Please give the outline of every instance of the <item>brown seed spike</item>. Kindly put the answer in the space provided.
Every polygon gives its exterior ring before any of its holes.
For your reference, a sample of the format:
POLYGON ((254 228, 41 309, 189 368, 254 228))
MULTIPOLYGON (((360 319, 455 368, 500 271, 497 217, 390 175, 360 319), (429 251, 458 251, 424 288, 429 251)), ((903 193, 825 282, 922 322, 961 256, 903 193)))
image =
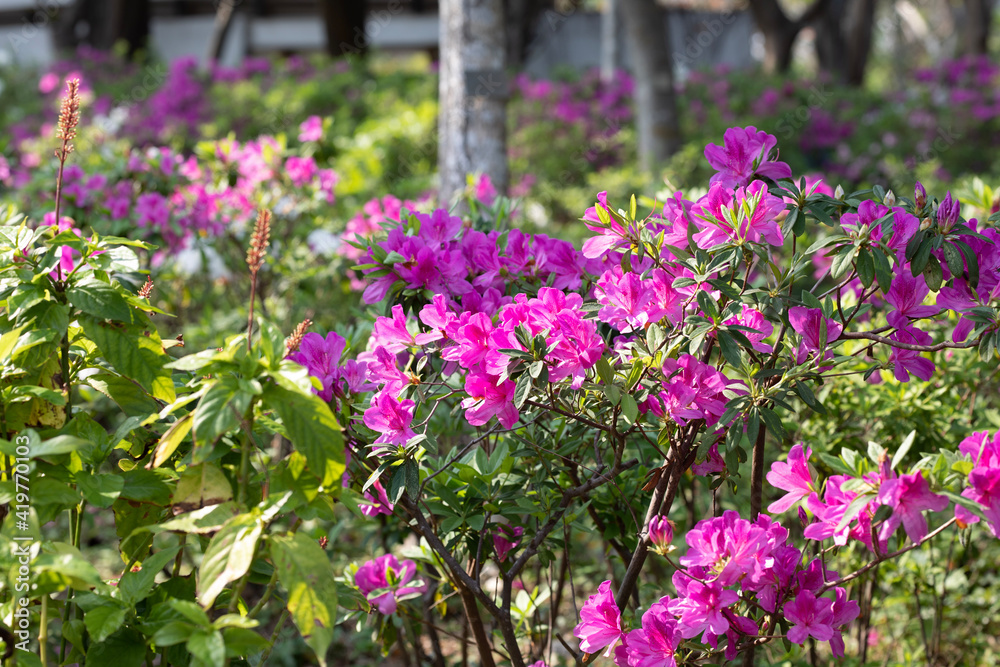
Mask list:
POLYGON ((312 321, 307 318, 298 325, 290 336, 286 339, 285 343, 288 354, 292 354, 298 350, 300 346, 307 329, 312 325, 312 321))
POLYGON ((260 268, 266 255, 266 249, 269 244, 271 213, 268 209, 261 209, 258 214, 247 255, 246 261, 250 270, 251 274, 256 275, 260 268))
POLYGON ((56 136, 63 141, 60 150, 62 159, 74 150, 72 142, 76 135, 76 130, 80 117, 80 110, 79 79, 69 79, 67 82, 66 95, 62 98, 56 136))
POLYGON ((152 282, 151 277, 147 276, 147 278, 143 286, 139 289, 138 295, 140 298, 149 299, 151 294, 152 289, 154 285, 153 280, 152 282))

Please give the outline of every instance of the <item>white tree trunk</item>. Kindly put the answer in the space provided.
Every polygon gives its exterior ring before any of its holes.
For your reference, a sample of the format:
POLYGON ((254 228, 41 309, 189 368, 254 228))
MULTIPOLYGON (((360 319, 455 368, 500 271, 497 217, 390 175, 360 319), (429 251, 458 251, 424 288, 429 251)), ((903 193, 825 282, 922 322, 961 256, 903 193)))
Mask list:
POLYGON ((467 173, 487 173, 499 192, 505 192, 508 184, 508 173, 506 149, 506 101, 508 92, 505 74, 505 26, 502 0, 441 0, 439 7, 441 25, 440 50, 439 173, 441 203, 446 204, 465 188, 467 173))
POLYGON ((664 12, 654 0, 621 0, 621 8, 635 75, 637 123, 640 162, 644 170, 654 169, 676 152, 680 144, 680 134, 674 85, 673 66, 664 12))
POLYGON ((620 59, 619 54, 619 42, 618 33, 619 27, 618 0, 605 0, 601 20, 601 78, 604 83, 608 83, 612 81, 619 66, 620 59))

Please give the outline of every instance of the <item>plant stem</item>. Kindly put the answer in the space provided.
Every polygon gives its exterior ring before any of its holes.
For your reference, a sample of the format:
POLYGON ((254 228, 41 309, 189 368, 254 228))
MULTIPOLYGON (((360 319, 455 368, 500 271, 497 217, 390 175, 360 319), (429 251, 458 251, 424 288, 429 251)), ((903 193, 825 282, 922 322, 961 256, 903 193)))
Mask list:
POLYGON ((49 597, 47 594, 42 596, 41 602, 40 623, 39 635, 38 639, 39 645, 39 655, 40 661, 43 667, 47 667, 48 648, 47 644, 48 640, 48 601, 49 597))

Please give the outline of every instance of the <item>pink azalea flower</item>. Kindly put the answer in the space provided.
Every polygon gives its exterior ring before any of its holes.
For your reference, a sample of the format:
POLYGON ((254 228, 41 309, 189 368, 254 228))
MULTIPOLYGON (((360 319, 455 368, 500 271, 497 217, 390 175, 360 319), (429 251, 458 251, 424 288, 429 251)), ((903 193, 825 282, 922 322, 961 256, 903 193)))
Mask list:
POLYGON ((627 662, 627 667, 675 667, 676 663, 674 654, 682 638, 678 624, 668 608, 671 601, 669 597, 663 597, 649 608, 642 616, 642 627, 628 633, 625 649, 627 662))
POLYGON ((328 402, 332 400, 336 382, 341 376, 340 360, 343 354, 346 344, 345 338, 334 332, 329 332, 325 338, 317 333, 310 332, 305 334, 297 351, 289 355, 288 359, 302 365, 309 371, 310 375, 319 379, 322 384, 322 390, 314 390, 324 401, 328 402))
POLYGON ((580 641, 580 649, 585 653, 590 654, 595 653, 607 647, 603 657, 609 657, 615 645, 623 636, 620 613, 611 590, 611 581, 604 581, 599 587, 598 592, 587 599, 580 612, 580 622, 575 628, 573 633, 580 641))
POLYGON ((388 515, 392 515, 395 506, 388 499, 387 493, 380 480, 376 480, 374 484, 363 494, 367 502, 359 503, 359 508, 364 516, 369 517, 373 517, 381 514, 388 515), (376 495, 371 494, 374 489, 376 495))
POLYGON ((802 336, 802 342, 797 352, 797 363, 804 363, 810 353, 819 351, 821 336, 821 329, 825 323, 827 344, 836 341, 841 335, 843 328, 841 324, 832 319, 823 317, 822 310, 817 308, 811 309, 800 305, 789 309, 788 314, 790 326, 802 336))
POLYGON ((288 158, 285 163, 285 171, 292 183, 297 187, 302 187, 311 182, 318 175, 318 170, 315 161, 310 157, 300 157, 294 156, 288 158))
POLYGON ((828 641, 834 637, 832 603, 829 599, 823 598, 817 599, 811 590, 801 590, 792 602, 785 605, 783 611, 786 618, 794 624, 787 633, 787 637, 790 642, 803 645, 810 635, 820 641, 828 641))
POLYGON ((382 317, 377 317, 374 323, 371 338, 374 344, 383 346, 392 353, 399 353, 415 345, 414 336, 407 330, 407 319, 401 305, 394 305, 392 309, 392 318, 382 317))
MULTIPOLYGON (((901 382, 909 382, 911 373, 926 382, 932 377, 936 367, 932 361, 922 356, 922 352, 895 347, 891 347, 889 361, 894 364, 894 377, 901 382)), ((908 344, 925 345, 931 344, 932 339, 929 334, 910 325, 905 326, 889 335, 892 340, 908 344)))
POLYGON ((930 492, 929 486, 921 470, 917 472, 884 481, 880 488, 877 500, 882 504, 891 508, 894 512, 883 524, 880 531, 880 540, 887 540, 902 523, 908 537, 914 542, 919 542, 924 539, 928 529, 927 522, 923 514, 923 510, 942 511, 950 504, 947 497, 930 492))
POLYGON ((391 615, 397 610, 398 600, 403 597, 424 591, 427 585, 422 582, 413 582, 416 571, 416 564, 410 560, 404 560, 401 564, 393 554, 385 554, 360 566, 355 576, 355 583, 369 602, 383 615, 391 615))
POLYGON ((465 384, 465 391, 470 396, 462 401, 462 407, 466 409, 466 419, 471 425, 478 426, 486 424, 494 415, 505 429, 511 429, 519 418, 519 413, 513 402, 516 385, 513 381, 508 380, 498 383, 498 377, 473 371, 468 374, 465 384))
POLYGON ((740 315, 725 320, 722 324, 743 326, 754 330, 754 332, 740 331, 751 342, 753 349, 766 354, 773 352, 773 346, 762 342, 773 333, 773 324, 759 311, 744 304, 740 315))
POLYGON ((921 305, 930 291, 922 274, 914 277, 908 267, 901 265, 894 276, 890 290, 885 295, 886 302, 895 309, 887 315, 888 322, 891 326, 901 329, 907 326, 910 319, 918 319, 939 313, 940 307, 921 305))
POLYGON ((777 246, 783 245, 784 237, 776 217, 785 207, 784 202, 778 197, 769 194, 763 181, 755 181, 747 187, 740 187, 733 193, 722 185, 717 183, 712 185, 709 191, 695 206, 694 213, 700 220, 701 230, 692 238, 700 248, 709 249, 725 243, 736 242, 766 243, 777 246))
POLYGON ((300 133, 298 137, 299 141, 303 142, 314 141, 318 141, 322 138, 323 132, 323 122, 321 117, 313 115, 300 124, 300 133))
POLYGON ((367 427, 379 433, 379 437, 375 440, 375 444, 404 445, 417 434, 410 427, 412 422, 415 403, 407 398, 401 401, 390 394, 384 392, 373 396, 371 405, 364 413, 364 422, 367 427))
POLYGON ((610 225, 605 227, 596 211, 598 207, 602 208, 610 214, 611 209, 607 202, 607 192, 603 191, 598 194, 598 201, 594 207, 589 208, 582 218, 589 230, 597 232, 599 236, 589 238, 584 242, 582 250, 585 258, 599 258, 610 251, 622 248, 629 248, 631 243, 626 237, 627 231, 614 217, 610 217, 610 225))
POLYGON ((525 530, 521 527, 511 527, 505 524, 498 524, 493 535, 493 542, 497 557, 500 562, 504 562, 510 551, 517 547, 520 543, 520 538, 525 530))
POLYGON ((811 454, 811 448, 806 448, 803 452, 803 445, 800 443, 793 446, 788 456, 787 462, 774 462, 766 477, 769 484, 776 488, 786 491, 786 495, 768 506, 767 512, 774 514, 785 512, 801 500, 815 491, 814 484, 808 461, 811 454))
POLYGON ((857 602, 848 600, 846 590, 838 586, 835 590, 836 598, 832 606, 832 616, 831 625, 835 631, 830 641, 831 649, 834 657, 842 658, 845 654, 843 636, 843 630, 860 615, 860 608, 857 602))
POLYGON ((736 511, 727 510, 722 516, 700 521, 687 533, 686 538, 689 548, 686 554, 680 559, 680 563, 687 567, 704 567, 708 572, 708 576, 718 581, 720 585, 727 586, 736 583, 742 576, 753 573, 756 564, 755 556, 767 544, 767 532, 762 528, 742 519, 736 511))
MULTIPOLYGON (((684 597, 676 599, 669 603, 669 611, 677 616, 680 635, 685 638, 691 638, 703 633, 719 636, 725 634, 729 629, 730 625, 724 610, 739 600, 738 592, 726 588, 718 581, 703 584, 693 579, 687 583, 684 597)), ((708 639, 704 636, 703 641, 708 639)))
POLYGON ((744 186, 756 175, 776 180, 791 177, 792 173, 790 168, 786 163, 777 161, 777 138, 751 126, 744 128, 728 128, 724 134, 724 145, 709 144, 705 149, 704 154, 709 163, 717 172, 711 179, 712 184, 718 183, 729 188, 744 186))

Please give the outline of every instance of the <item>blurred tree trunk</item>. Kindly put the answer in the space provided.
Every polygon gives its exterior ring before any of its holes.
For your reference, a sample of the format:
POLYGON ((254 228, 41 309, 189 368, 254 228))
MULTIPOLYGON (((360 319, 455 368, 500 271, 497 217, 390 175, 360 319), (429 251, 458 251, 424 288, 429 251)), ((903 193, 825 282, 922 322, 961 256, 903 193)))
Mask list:
POLYGON ((538 31, 540 19, 544 12, 553 10, 554 4, 553 0, 503 0, 503 5, 506 24, 506 41, 507 57, 506 66, 514 70, 520 70, 526 61, 533 41, 538 31))
POLYGON ((816 34, 816 51, 820 69, 831 73, 836 81, 854 86, 862 85, 866 67, 871 48, 876 0, 830 0, 823 11, 813 24, 816 34))
POLYGON ((211 61, 218 61, 221 57, 225 45, 226 39, 230 31, 235 13, 236 0, 222 0, 217 7, 212 36, 210 42, 208 50, 208 59, 211 61))
POLYGON ((604 6, 601 17, 601 78, 604 83, 608 83, 613 79, 620 64, 619 24, 620 14, 618 8, 618 0, 604 0, 604 6))
POLYGON ((102 50, 111 50, 119 40, 127 42, 127 56, 132 57, 147 47, 150 27, 150 0, 77 0, 66 12, 60 14, 59 24, 54 33, 56 45, 61 49, 75 49, 83 43, 102 50))
POLYGON ((439 157, 440 201, 445 204, 465 188, 467 174, 479 172, 488 175, 498 192, 506 192, 508 180, 506 145, 506 102, 508 93, 505 72, 506 42, 502 0, 440 0, 440 68, 439 157))
POLYGON ((965 0, 964 4, 966 12, 962 48, 965 54, 987 54, 993 10, 993 0, 965 0))
POLYGON ((750 0, 749 4, 756 24, 763 35, 765 48, 764 67, 767 72, 786 72, 791 65, 794 42, 802 26, 788 17, 776 0, 750 0))
POLYGON ((656 4, 655 0, 622 0, 621 7, 635 76, 639 157, 643 170, 653 170, 677 151, 680 145, 680 133, 674 85, 673 67, 664 10, 656 4))
POLYGON ((367 15, 367 0, 320 0, 320 9, 325 28, 327 40, 326 45, 328 54, 334 57, 344 56, 349 54, 358 55, 365 55, 368 50, 370 39, 366 32, 365 19, 367 15))
POLYGON ((787 72, 791 65, 795 40, 804 27, 814 21, 829 6, 829 0, 817 0, 797 19, 792 19, 786 14, 777 0, 749 0, 750 9, 756 24, 764 36, 765 46, 764 69, 769 72, 787 72))

